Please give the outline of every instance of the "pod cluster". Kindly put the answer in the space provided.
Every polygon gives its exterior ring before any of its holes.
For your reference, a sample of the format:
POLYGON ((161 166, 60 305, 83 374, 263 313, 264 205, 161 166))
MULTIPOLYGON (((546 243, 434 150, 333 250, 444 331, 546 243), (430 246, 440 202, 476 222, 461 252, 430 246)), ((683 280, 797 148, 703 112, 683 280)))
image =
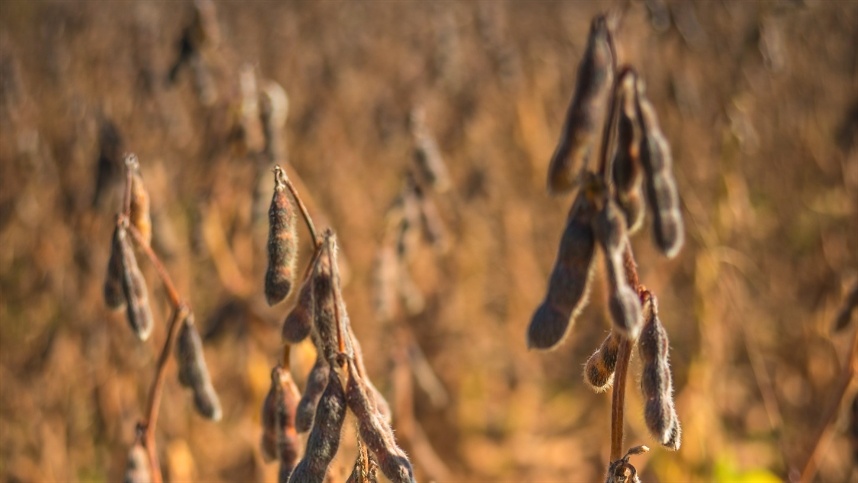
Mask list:
MULTIPOLYGON (((615 381, 621 348, 638 345, 643 365, 641 389, 646 402, 644 413, 650 433, 663 446, 674 450, 679 449, 681 430, 673 399, 673 391, 668 354, 669 348, 667 334, 659 319, 655 297, 640 283, 629 237, 642 227, 649 206, 654 243, 666 257, 673 258, 683 246, 684 229, 669 144, 661 130, 652 103, 647 99, 644 84, 632 67, 618 66, 612 33, 617 17, 601 14, 592 21, 585 52, 578 69, 576 86, 559 140, 549 165, 547 188, 552 195, 577 190, 564 227, 545 297, 533 314, 526 335, 528 347, 543 350, 555 349, 565 339, 588 300, 597 252, 601 252, 606 285, 608 314, 612 322, 612 330, 584 365, 584 381, 597 392, 607 391, 615 381)), ((613 462, 608 473, 608 481, 638 481, 635 469, 627 461, 630 454, 613 462)))
MULTIPOLYGON (((268 460, 276 459, 280 462, 279 482, 323 482, 327 477, 329 467, 337 453, 343 433, 342 428, 348 411, 352 412, 357 419, 359 453, 352 473, 366 476, 368 481, 375 481, 375 471, 379 470, 392 482, 413 482, 414 478, 410 461, 396 443, 390 424, 390 409, 384 398, 368 379, 359 342, 354 335, 343 297, 337 255, 337 238, 331 230, 327 228, 316 241, 313 255, 302 280, 295 305, 285 318, 281 334, 286 346, 299 343, 309 337, 316 347, 317 359, 308 376, 303 395, 295 385, 288 368, 278 366, 272 371, 271 388, 263 405, 262 415, 263 431, 261 442, 262 455, 268 460), (303 455, 300 446, 300 434, 307 434, 303 455)), ((278 198, 277 190, 288 181, 282 171, 275 168, 276 183, 270 213, 282 215, 282 200, 278 198)), ((281 249, 270 240, 282 241, 284 237, 269 237, 269 260, 273 259, 271 251, 281 249)), ((272 215, 270 219, 274 234, 274 224, 283 221, 272 215)))

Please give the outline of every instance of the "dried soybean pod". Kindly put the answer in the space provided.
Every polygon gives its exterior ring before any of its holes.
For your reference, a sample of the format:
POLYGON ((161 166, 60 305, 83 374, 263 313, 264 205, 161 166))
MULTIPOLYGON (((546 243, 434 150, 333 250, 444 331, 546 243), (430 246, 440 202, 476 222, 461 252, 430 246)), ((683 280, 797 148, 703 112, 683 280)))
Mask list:
POLYGON ((281 336, 283 341, 292 344, 296 344, 304 340, 311 332, 314 310, 313 287, 313 276, 307 278, 301 288, 297 302, 285 319, 282 328, 281 336))
POLYGON ((287 191, 285 180, 285 174, 279 166, 275 166, 274 170, 275 186, 269 210, 269 235, 267 248, 268 254, 268 265, 265 278, 265 293, 268 304, 273 305, 283 300, 289 293, 293 285, 296 267, 298 247, 297 228, 297 214, 287 191))
POLYGON ((213 387, 208 369, 205 361, 201 339, 195 325, 193 314, 189 310, 183 321, 176 344, 176 356, 179 368, 178 376, 181 384, 193 390, 195 407, 202 416, 215 421, 219 421, 223 415, 219 399, 213 387))
POLYGON ((574 188, 577 173, 583 167, 587 165, 601 126, 613 77, 614 56, 610 30, 605 16, 599 16, 592 20, 586 51, 578 69, 575 91, 568 110, 560 140, 549 165, 547 186, 550 193, 562 193, 574 188))
POLYGON ((654 238, 660 250, 670 259, 677 254, 684 242, 684 228, 676 183, 672 171, 673 163, 669 145, 660 128, 654 109, 645 96, 643 80, 637 79, 637 103, 638 113, 642 123, 643 134, 640 151, 640 157, 644 172, 646 194, 653 217, 654 238))
POLYGON ((126 483, 148 483, 152 482, 150 464, 148 454, 142 444, 138 442, 131 447, 128 453, 123 482, 126 483))
POLYGON ((345 483, 377 483, 377 465, 369 454, 365 445, 361 441, 359 437, 357 443, 358 448, 356 460, 351 473, 345 483))
POLYGON ((126 301, 122 286, 123 273, 122 258, 122 240, 126 235, 125 231, 121 224, 117 223, 112 237, 111 248, 104 288, 104 294, 106 305, 112 310, 118 311, 125 308, 126 301))
POLYGON ((352 342, 354 354, 353 359, 359 375, 361 375, 368 394, 375 410, 382 420, 388 424, 392 423, 392 411, 388 403, 382 394, 373 384, 367 374, 366 367, 364 366, 362 348, 350 325, 349 324, 348 329, 349 338, 352 342))
POLYGON ((304 457, 295 468, 288 481, 294 483, 320 483, 324 481, 327 469, 337 452, 340 440, 341 432, 346 414, 346 397, 340 379, 335 370, 330 370, 327 386, 318 403, 313 426, 307 441, 304 457))
POLYGON ((645 214, 642 191, 642 179, 640 155, 641 130, 637 115, 635 103, 636 96, 635 73, 631 68, 625 67, 621 73, 617 85, 616 97, 619 106, 617 126, 617 146, 612 165, 612 175, 616 190, 616 200, 625 215, 629 232, 634 233, 642 224, 645 214))
POLYGON ((360 376, 354 364, 348 363, 349 377, 346 392, 346 399, 348 406, 357 418, 360 437, 375 457, 383 474, 394 483, 403 482, 407 483, 415 481, 411 464, 404 452, 396 445, 392 430, 389 425, 382 420, 374 409, 360 376))
POLYGON ((589 184, 580 190, 572 207, 560 243, 545 299, 535 312, 528 328, 527 339, 528 348, 549 349, 556 347, 565 337, 573 324, 575 318, 586 303, 591 278, 595 246, 594 236, 591 223, 596 210, 593 201, 594 191, 589 184))
POLYGON ((425 123, 425 112, 419 108, 415 108, 411 114, 411 122, 412 132, 415 142, 414 160, 422 177, 433 190, 440 193, 449 190, 451 184, 449 172, 441 154, 437 143, 425 123))
POLYGON ((612 386, 613 379, 617 361, 619 346, 621 339, 615 332, 611 332, 602 343, 600 347, 586 362, 584 371, 585 381, 595 392, 603 392, 612 386))
POLYGON ((261 444, 264 458, 268 461, 278 458, 281 464, 280 473, 291 473, 298 459, 298 439, 295 427, 295 416, 300 394, 288 370, 278 365, 272 370, 271 379, 271 387, 264 403, 262 419, 263 425, 263 434, 261 444))
POLYGON ((136 156, 130 154, 126 160, 127 168, 132 170, 131 185, 130 212, 129 217, 131 225, 137 229, 146 245, 150 245, 152 238, 152 225, 150 203, 150 198, 148 193, 144 186, 136 156))
POLYGON ((124 229, 121 229, 118 234, 119 249, 121 253, 122 280, 122 290, 126 300, 126 310, 127 318, 132 329, 140 340, 146 341, 151 333, 153 326, 153 320, 148 298, 148 291, 145 279, 140 270, 133 249, 124 229))
POLYGON ((351 341, 346 335, 345 329, 348 325, 348 319, 344 304, 340 286, 340 279, 337 264, 337 248, 336 237, 329 228, 322 234, 323 240, 313 279, 314 317, 314 329, 316 345, 327 362, 333 365, 341 351, 341 341, 346 354, 350 356, 352 352, 351 341))
POLYGON ((629 286, 624 269, 623 259, 628 239, 626 229, 626 222, 620 209, 611 199, 607 199, 593 222, 593 228, 596 238, 603 250, 606 267, 606 272, 609 288, 609 298, 608 303, 614 329, 630 340, 635 340, 640 333, 642 322, 640 301, 634 290, 629 286))
POLYGON ((673 400, 673 388, 668 357, 669 345, 667 334, 658 317, 657 299, 647 291, 644 296, 644 306, 643 311, 645 322, 639 341, 639 352, 643 367, 641 382, 641 390, 646 399, 644 416, 648 428, 653 436, 660 444, 675 450, 679 448, 681 431, 673 400))
POLYGON ((315 363, 308 376, 305 390, 298 404, 296 412, 296 420, 295 424, 297 432, 302 433, 309 431, 312 426, 318 402, 328 382, 328 378, 330 367, 326 361, 319 354, 315 363))

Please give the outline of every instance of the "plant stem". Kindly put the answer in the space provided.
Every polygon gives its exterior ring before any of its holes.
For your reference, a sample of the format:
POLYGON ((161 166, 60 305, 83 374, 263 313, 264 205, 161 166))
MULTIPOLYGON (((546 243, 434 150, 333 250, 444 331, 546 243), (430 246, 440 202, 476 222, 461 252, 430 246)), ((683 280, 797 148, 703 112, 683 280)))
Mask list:
POLYGON ((139 425, 144 428, 143 443, 149 457, 153 483, 162 483, 162 477, 156 448, 155 431, 166 372, 166 366, 173 348, 174 342, 179 330, 190 310, 182 303, 174 311, 168 327, 167 336, 159 356, 155 376, 150 389, 145 420, 139 425))
POLYGON ((130 217, 131 195, 133 179, 133 170, 137 169, 138 163, 136 156, 133 154, 125 154, 124 161, 126 169, 126 181, 123 194, 123 209, 122 214, 126 217, 130 217))
POLYGON ((313 222, 306 207, 293 184, 286 174, 286 173, 279 165, 274 168, 276 178, 281 178, 284 183, 289 190, 296 202, 313 240, 315 246, 319 246, 320 242, 318 235, 313 222))
MULTIPOLYGON (((137 245, 146 255, 152 264, 161 279, 170 302, 174 310, 178 310, 183 304, 180 296, 174 285, 170 276, 158 257, 149 245, 145 243, 139 231, 132 224, 128 223, 126 229, 132 236, 137 245)), ((118 223, 123 221, 125 217, 120 217, 118 223)))

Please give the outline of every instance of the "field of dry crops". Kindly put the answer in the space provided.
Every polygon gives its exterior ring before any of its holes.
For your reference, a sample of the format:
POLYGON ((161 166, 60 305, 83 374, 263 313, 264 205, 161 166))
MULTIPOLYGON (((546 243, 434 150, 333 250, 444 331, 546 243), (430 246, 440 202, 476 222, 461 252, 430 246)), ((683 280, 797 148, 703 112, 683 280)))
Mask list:
MULTIPOLYGON (((821 0, 549 2, 219 2, 195 25, 193 3, 5 0, 0 5, 0 474, 3 481, 120 481, 166 333, 169 305, 151 265, 141 259, 155 321, 151 337, 142 343, 104 303, 103 288, 116 212, 121 209, 121 152, 135 152, 152 201, 154 246, 195 315, 224 417, 217 424, 198 416, 169 363, 156 439, 167 481, 276 481, 277 466, 262 462, 260 411, 281 350, 280 325, 296 297, 270 308, 263 293, 268 225, 264 209, 275 184, 269 170, 258 180, 261 144, 250 80, 275 81, 289 94, 288 118, 277 134, 285 154, 281 160, 320 228, 329 226, 337 232, 348 312, 371 378, 393 407, 393 427, 420 481, 603 481, 610 447, 610 394, 595 394, 582 382, 582 366, 610 329, 603 278, 596 278, 590 303, 559 350, 527 351, 525 333, 534 310, 543 298, 572 195, 548 196, 544 180, 574 86, 591 18, 610 6, 624 11, 616 37, 619 60, 636 65, 671 146, 685 227, 685 247, 670 261, 655 248, 648 225, 633 241, 641 278, 659 297, 661 319, 670 335, 674 395, 683 430, 682 448, 672 453, 651 440, 644 421, 637 351, 632 358, 626 408, 626 446, 646 444, 653 450, 633 459, 644 481, 795 481, 810 462, 818 481, 857 481, 858 441, 854 347, 858 315, 840 332, 831 329, 858 277, 858 2, 821 0), (449 189, 431 193, 439 239, 412 237, 402 299, 389 318, 379 315, 376 262, 388 239, 391 211, 413 163, 415 108, 449 169, 449 189), (183 37, 186 56, 176 69, 183 37)), ((354 425, 347 420, 340 453, 330 469, 331 480, 343 481, 354 460, 354 425)), ((292 367, 300 388, 314 360, 310 343, 292 349, 292 367)), ((301 271, 311 254, 308 233, 299 225, 301 271)))

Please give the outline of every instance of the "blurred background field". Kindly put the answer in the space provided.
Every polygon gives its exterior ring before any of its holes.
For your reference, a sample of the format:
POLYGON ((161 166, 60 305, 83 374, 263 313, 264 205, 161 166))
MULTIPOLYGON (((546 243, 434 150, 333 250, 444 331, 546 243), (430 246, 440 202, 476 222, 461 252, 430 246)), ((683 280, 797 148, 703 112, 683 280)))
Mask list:
MULTIPOLYGON (((419 243, 410 268, 425 305, 422 311, 395 319, 410 329, 449 397, 433 401, 418 383, 414 388, 413 416, 426 438, 405 444, 421 481, 599 481, 609 453, 609 395, 591 393, 580 378, 583 365, 609 328, 600 282, 565 345, 550 353, 527 352, 524 334, 533 310, 542 299, 571 196, 548 197, 544 177, 568 105, 591 16, 614 5, 625 11, 617 39, 621 59, 638 67, 670 141, 687 229, 685 248, 671 261, 656 252, 647 229, 633 239, 643 282, 659 296, 662 318, 670 336, 677 405, 685 436, 677 454, 656 446, 645 431, 637 383, 629 385, 626 444, 649 444, 654 451, 635 459, 645 481, 778 481, 801 471, 840 384, 856 323, 832 336, 831 325, 858 273, 858 1, 405 2, 215 2, 213 12, 220 39, 212 39, 201 59, 210 76, 206 91, 187 67, 167 82, 183 30, 194 16, 191 2, 3 1, 0 5, 0 474, 3 481, 119 481, 165 331, 167 304, 150 266, 143 261, 158 325, 148 343, 136 341, 122 315, 108 312, 101 297, 113 220, 119 204, 119 179, 98 158, 121 149, 136 152, 153 199, 156 247, 197 315, 214 384, 224 404, 224 419, 216 425, 197 416, 170 366, 157 436, 169 481, 275 481, 276 467, 262 463, 258 447, 260 406, 279 353, 279 325, 294 300, 268 309, 262 295, 267 223, 253 212, 255 147, 249 135, 235 136, 242 112, 240 72, 279 82, 289 95, 289 115, 282 132, 291 176, 298 178, 318 224, 336 229, 350 273, 344 295, 373 380, 396 407, 398 377, 396 332, 373 311, 373 264, 385 232, 385 214, 400 190, 415 147, 408 121, 411 110, 421 107, 451 174, 451 190, 433 195, 450 243, 446 251, 419 243)), ((852 386, 825 439, 817 481, 858 481, 852 386)), ((308 369, 306 350, 294 358, 299 381, 308 369)), ((336 459, 336 472, 352 467, 350 458, 336 459)), ((267 175, 261 188, 268 199, 273 182, 267 175)), ((303 267, 309 250, 303 230, 303 267)))

